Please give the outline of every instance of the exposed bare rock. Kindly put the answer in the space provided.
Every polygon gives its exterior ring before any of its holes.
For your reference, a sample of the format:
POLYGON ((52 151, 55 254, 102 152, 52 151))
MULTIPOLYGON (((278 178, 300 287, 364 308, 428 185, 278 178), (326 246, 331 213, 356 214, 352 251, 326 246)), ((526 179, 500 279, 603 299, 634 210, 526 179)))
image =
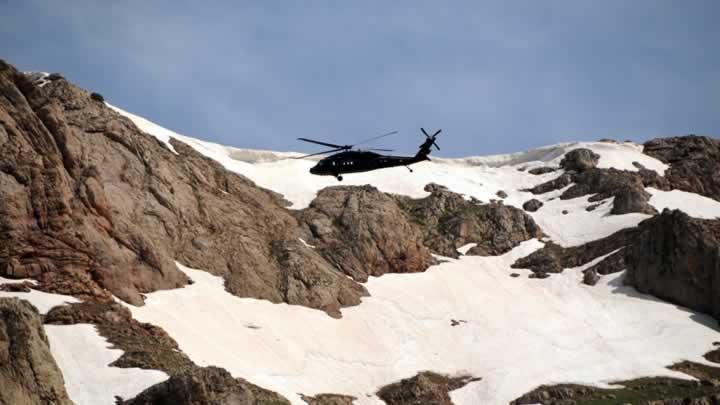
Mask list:
POLYGON ((559 164, 561 168, 565 169, 567 171, 574 171, 581 172, 596 167, 600 156, 591 150, 584 148, 579 148, 567 152, 559 164))
POLYGON ((576 198, 587 195, 592 195, 590 201, 594 203, 614 196, 613 207, 610 213, 617 215, 635 212, 650 214, 657 213, 648 203, 650 196, 643 188, 648 185, 657 186, 664 189, 662 182, 654 172, 647 170, 638 172, 623 171, 612 168, 607 169, 590 168, 578 173, 574 172, 565 174, 557 178, 534 187, 528 190, 534 194, 542 194, 552 191, 561 189, 571 184, 573 185, 561 194, 560 198, 564 200, 576 198))
POLYGON ((163 404, 186 405, 276 405, 291 404, 285 398, 276 393, 258 387, 240 378, 235 379, 224 369, 212 367, 194 369, 173 376, 167 381, 157 384, 147 389, 134 398, 121 403, 127 405, 150 405, 163 404))
POLYGON ((623 248, 633 240, 639 232, 637 228, 628 228, 617 232, 607 237, 592 241, 582 245, 570 247, 563 247, 552 242, 546 243, 544 247, 535 251, 527 256, 519 259, 510 267, 529 269, 536 273, 560 273, 563 269, 577 267, 587 263, 599 257, 607 255, 604 259, 588 269, 602 275, 618 272, 625 269, 624 254, 623 248))
POLYGON ((439 187, 427 187, 426 190, 431 191, 431 195, 422 199, 414 199, 398 196, 397 200, 404 211, 408 213, 413 222, 421 227, 425 245, 438 254, 451 257, 458 257, 457 248, 470 243, 478 244, 468 251, 468 255, 497 255, 507 252, 522 242, 542 235, 541 231, 532 218, 520 209, 495 203, 487 204, 479 204, 468 201, 461 195, 439 187))
POLYGON ((186 285, 187 277, 176 269, 175 260, 226 278, 226 288, 236 295, 305 305, 338 315, 340 306, 357 304, 366 290, 338 272, 322 257, 295 246, 301 228, 278 194, 259 188, 248 179, 225 170, 220 164, 203 156, 185 144, 172 139, 176 154, 101 102, 91 99, 90 94, 59 77, 38 87, 12 67, 0 61, 0 188, 3 192, 0 207, 0 276, 35 278, 41 282, 40 289, 92 300, 106 301, 112 294, 132 304, 142 304, 144 293, 186 285))
POLYGON ((496 194, 499 198, 504 199, 508 197, 508 195, 505 191, 501 190, 499 190, 496 194))
POLYGON ((453 405, 448 392, 461 388, 471 382, 478 381, 481 379, 469 376, 451 377, 426 371, 417 374, 415 377, 404 379, 399 382, 381 388, 377 394, 387 405, 453 405))
POLYGON ((536 195, 548 193, 548 192, 562 189, 566 187, 574 182, 573 175, 565 173, 549 181, 537 185, 532 188, 525 190, 530 192, 536 195))
POLYGON ((559 197, 564 200, 575 198, 590 194, 594 194, 589 201, 600 201, 614 196, 613 206, 611 214, 619 215, 634 212, 650 214, 657 213, 648 203, 650 196, 644 189, 643 178, 637 173, 612 169, 589 169, 573 176, 574 185, 567 190, 559 197))
POLYGON ((583 283, 587 285, 593 286, 599 281, 600 277, 597 272, 596 270, 591 268, 592 269, 588 269, 583 272, 583 283))
POLYGON ((45 317, 45 323, 67 325, 81 323, 90 323, 96 325, 98 332, 110 342, 114 347, 123 351, 123 355, 110 365, 122 368, 136 368, 161 370, 171 375, 181 373, 196 367, 188 357, 180 351, 176 342, 162 329, 152 324, 142 323, 132 319, 130 312, 127 308, 113 301, 100 302, 92 301, 59 306, 51 309, 45 317))
POLYGON ((0 404, 36 404, 40 405, 49 404, 72 404, 65 390, 63 377, 51 354, 48 341, 42 326, 41 316, 30 303, 14 298, 0 298, 0 404))
POLYGON ((656 139, 645 142, 643 152, 670 165, 664 176, 672 188, 695 193, 720 201, 720 146, 720 140, 702 136, 689 135, 680 137, 656 139))
POLYGON ((314 396, 308 396, 302 395, 301 397, 304 401, 310 405, 352 405, 357 398, 352 396, 341 395, 335 394, 319 394, 314 396))
POLYGON ((640 232, 626 248, 625 261, 627 268, 626 282, 640 291, 695 310, 713 315, 716 319, 720 319, 720 220, 705 220, 692 218, 678 210, 665 210, 662 214, 646 220, 639 225, 640 232))
POLYGON ((528 173, 535 175, 539 175, 553 172, 557 170, 556 168, 544 166, 545 167, 539 167, 528 170, 528 173))
POLYGON ((433 261, 429 251, 423 244, 423 237, 418 227, 410 223, 409 219, 405 213, 401 211, 395 199, 371 186, 356 187, 338 186, 321 190, 308 208, 298 213, 300 220, 306 224, 309 235, 308 242, 316 246, 316 250, 343 272, 356 280, 365 281, 370 275, 379 276, 386 273, 403 273, 424 271, 433 261))

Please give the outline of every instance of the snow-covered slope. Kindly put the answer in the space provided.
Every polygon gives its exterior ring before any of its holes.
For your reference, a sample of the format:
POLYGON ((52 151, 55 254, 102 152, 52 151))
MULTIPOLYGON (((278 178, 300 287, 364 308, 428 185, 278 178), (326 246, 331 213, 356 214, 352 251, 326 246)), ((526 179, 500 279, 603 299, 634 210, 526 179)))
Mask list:
MULTIPOLYGON (((343 319, 331 319, 319 312, 300 307, 234 297, 225 291, 220 278, 180 266, 196 283, 188 288, 149 294, 146 306, 131 309, 137 319, 159 325, 177 339, 181 347, 197 364, 223 366, 238 376, 279 392, 300 404, 298 393, 311 394, 333 392, 356 395, 359 403, 379 403, 374 393, 381 386, 425 370, 453 373, 469 372, 483 379, 451 394, 457 404, 506 403, 541 384, 568 382, 596 384, 649 375, 681 376, 665 367, 681 359, 703 362, 702 355, 718 337, 709 318, 694 314, 622 286, 622 274, 605 277, 597 287, 580 285, 582 267, 542 281, 522 277, 510 278, 510 263, 540 247, 542 242, 529 241, 501 257, 463 257, 440 264, 419 275, 384 275, 366 283, 371 295, 359 306, 343 310, 343 319), (451 319, 467 320, 456 327, 450 326, 451 319)), ((576 148, 588 148, 600 155, 598 167, 637 171, 636 162, 663 175, 667 165, 642 153, 642 146, 630 143, 566 143, 508 155, 454 159, 439 158, 413 166, 413 174, 403 167, 346 176, 342 184, 330 177, 311 176, 308 170, 316 161, 290 159, 298 154, 238 149, 177 135, 171 135, 233 171, 283 195, 298 209, 307 206, 319 190, 327 186, 372 184, 382 191, 417 197, 426 196, 425 185, 434 182, 483 201, 493 200, 500 189, 508 194, 503 203, 518 206, 533 197, 543 200, 543 209, 531 214, 552 241, 567 246, 578 245, 633 226, 649 216, 643 214, 609 215, 613 199, 604 200, 597 209, 587 212, 588 196, 567 200, 556 198, 563 190, 536 196, 523 190, 557 177, 560 172, 532 176, 527 169, 543 166, 557 166, 564 153, 576 148)), ((657 208, 669 206, 683 209, 693 216, 705 217, 720 216, 720 204, 711 200, 648 189, 657 208)), ((166 133, 133 119, 141 129, 162 138, 166 133)))
MULTIPOLYGON (((144 307, 129 307, 136 319, 163 327, 197 365, 217 365, 260 386, 280 392, 296 404, 304 404, 299 395, 328 392, 355 395, 359 404, 377 404, 376 389, 424 370, 454 374, 466 372, 483 379, 451 393, 456 404, 498 404, 507 402, 542 384, 574 382, 599 385, 618 380, 651 375, 686 377, 665 368, 679 359, 704 363, 702 356, 719 337, 710 318, 662 302, 622 285, 622 273, 604 277, 594 288, 580 284, 582 266, 543 280, 529 279, 524 271, 509 268, 514 261, 544 245, 533 239, 502 256, 452 258, 419 274, 392 274, 370 279, 366 286, 371 295, 358 306, 342 310, 342 319, 329 318, 325 313, 308 308, 235 297, 224 290, 222 279, 205 272, 177 265, 195 281, 185 288, 149 293, 144 307), (467 321, 451 327, 451 320, 467 321), (522 273, 520 277, 509 277, 512 272, 522 273)), ((642 146, 630 143, 565 143, 514 154, 456 159, 437 158, 413 166, 414 173, 402 168, 347 175, 342 183, 331 177, 312 176, 308 171, 315 159, 290 159, 298 153, 248 150, 223 146, 177 134, 138 116, 112 107, 176 152, 169 141, 172 137, 266 188, 282 194, 298 209, 306 207, 322 187, 371 184, 382 191, 417 197, 429 195, 424 189, 428 183, 439 183, 456 192, 488 202, 501 190, 508 194, 503 203, 519 207, 530 198, 539 198, 545 206, 531 214, 550 240, 564 246, 580 245, 635 225, 650 215, 641 214, 611 215, 612 197, 590 212, 588 196, 567 200, 559 200, 560 190, 538 196, 523 190, 560 176, 561 171, 539 175, 528 174, 530 168, 558 165, 563 155, 574 148, 588 148, 600 155, 598 166, 638 171, 635 162, 662 175, 668 166, 642 153, 642 146)), ((107 365, 119 355, 91 327, 77 326, 47 328, 53 351, 64 374, 71 397, 79 404, 112 403, 110 392, 96 389, 105 385, 128 397, 167 377, 164 373, 115 369, 107 365), (90 363, 89 372, 80 371, 80 361, 90 363)), ((648 189, 654 208, 679 208, 698 218, 720 217, 720 203, 689 193, 648 189)), ((3 293, 28 298, 44 311, 72 298, 32 293, 3 293)), ((444 142, 452 142, 452 134, 443 134, 444 142)))
POLYGON ((458 404, 504 404, 543 383, 579 382, 593 385, 650 375, 684 377, 664 367, 682 358, 699 361, 718 336, 709 326, 714 320, 685 311, 621 285, 622 273, 605 278, 595 288, 580 284, 582 269, 572 269, 545 280, 511 277, 511 263, 541 246, 540 241, 528 241, 502 257, 464 257, 435 266, 423 273, 386 275, 366 283, 371 296, 359 306, 343 310, 343 319, 333 319, 316 310, 251 299, 240 299, 226 292, 221 278, 180 266, 196 283, 186 288, 149 294, 145 307, 131 307, 135 319, 159 325, 177 339, 181 349, 200 365, 220 365, 235 375, 283 394, 297 404, 304 404, 296 393, 311 394, 334 392, 358 396, 358 404, 382 404, 373 394, 382 386, 426 369, 450 374, 469 373, 483 379, 451 394, 458 404), (468 321, 451 327, 451 319, 468 321))

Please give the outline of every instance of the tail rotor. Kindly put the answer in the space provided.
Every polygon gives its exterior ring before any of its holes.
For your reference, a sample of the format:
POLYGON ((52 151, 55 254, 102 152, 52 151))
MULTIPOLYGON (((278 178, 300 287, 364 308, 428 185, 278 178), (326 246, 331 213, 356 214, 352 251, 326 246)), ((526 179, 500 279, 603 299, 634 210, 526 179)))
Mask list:
POLYGON ((430 145, 434 146, 439 152, 440 148, 435 141, 436 137, 442 132, 442 129, 438 129, 432 136, 428 134, 424 128, 421 128, 422 133, 426 136, 427 140, 426 141, 421 147, 427 143, 428 143, 428 147, 430 145))

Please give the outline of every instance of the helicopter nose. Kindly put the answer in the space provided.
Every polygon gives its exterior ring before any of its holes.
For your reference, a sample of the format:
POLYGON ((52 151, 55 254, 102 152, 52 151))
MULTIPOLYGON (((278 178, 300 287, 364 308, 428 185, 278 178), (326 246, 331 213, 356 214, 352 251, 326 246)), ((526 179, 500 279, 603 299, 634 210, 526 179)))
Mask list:
POLYGON ((317 172, 317 166, 314 166, 309 170, 311 174, 316 174, 317 172))

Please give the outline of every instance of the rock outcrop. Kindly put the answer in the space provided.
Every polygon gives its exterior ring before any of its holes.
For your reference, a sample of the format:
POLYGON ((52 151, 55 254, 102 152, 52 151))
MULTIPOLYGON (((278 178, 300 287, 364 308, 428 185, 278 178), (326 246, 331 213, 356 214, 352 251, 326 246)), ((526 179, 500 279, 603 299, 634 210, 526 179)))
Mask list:
POLYGON ((559 164, 561 168, 565 169, 567 171, 574 171, 581 172, 596 167, 599 160, 600 156, 591 150, 584 148, 579 148, 567 152, 559 164))
POLYGON ((134 398, 121 402, 125 405, 148 405, 163 404, 186 405, 203 405, 207 404, 220 405, 289 405, 290 401, 275 393, 258 387, 240 378, 235 379, 226 370, 215 367, 208 367, 196 369, 175 375, 166 381, 155 385, 145 390, 134 398))
POLYGON ((156 139, 140 131, 132 122, 60 77, 39 87, 12 67, 0 61, 0 188, 4 194, 0 202, 0 276, 15 278, 28 277, 40 280, 42 289, 92 300, 108 300, 111 294, 133 304, 142 304, 142 293, 182 286, 189 280, 175 268, 174 260, 225 277, 227 289, 236 295, 305 305, 338 315, 340 307, 359 303, 366 290, 337 271, 326 259, 297 243, 301 228, 280 197, 229 171, 181 142, 171 141, 177 155, 156 139))
POLYGON ((638 172, 633 172, 614 169, 602 169, 589 167, 579 171, 568 172, 554 179, 526 190, 536 195, 562 189, 573 184, 559 196, 564 200, 590 195, 589 201, 595 202, 614 197, 611 214, 617 215, 633 213, 657 214, 656 210, 648 204, 650 196, 644 188, 649 185, 657 186, 663 189, 667 188, 656 173, 648 170, 642 170, 638 172))
POLYGON ((400 196, 396 197, 403 210, 408 213, 413 222, 421 227, 425 245, 438 254, 450 257, 458 257, 457 248, 470 243, 478 244, 468 251, 468 255, 497 255, 505 253, 523 241, 542 236, 542 232, 532 218, 522 210, 513 207, 495 203, 481 204, 466 200, 462 195, 452 192, 441 186, 435 185, 428 185, 425 190, 432 192, 428 197, 421 199, 412 199, 400 196))
POLYGON ((720 319, 720 220, 707 220, 691 218, 680 210, 665 210, 662 214, 646 220, 639 225, 639 233, 625 249, 625 262, 627 266, 626 282, 640 291, 695 310, 713 315, 716 319, 720 319))
POLYGON ((14 298, 0 298, 0 404, 31 404, 43 405, 47 404, 64 405, 72 404, 65 390, 63 377, 52 356, 47 338, 43 329, 41 316, 30 303, 14 298))
POLYGON ((720 140, 702 136, 689 135, 687 136, 657 139, 650 140, 644 144, 643 152, 671 166, 666 171, 665 176, 671 188, 697 193, 720 201, 720 146, 720 140))
POLYGON ((537 274, 561 273, 565 268, 571 268, 580 266, 590 262, 600 257, 605 256, 602 260, 590 267, 585 271, 591 271, 599 275, 605 275, 625 270, 625 256, 624 247, 634 239, 639 231, 635 228, 627 228, 619 231, 606 237, 577 246, 569 247, 563 247, 553 242, 547 242, 542 248, 535 251, 529 255, 519 259, 510 266, 514 268, 520 268, 529 269, 537 274))
POLYGON ((433 261, 429 251, 423 244, 423 237, 418 227, 411 224, 406 214, 402 212, 393 198, 371 186, 356 187, 338 186, 321 190, 308 208, 297 213, 301 222, 306 224, 308 243, 314 245, 318 251, 339 269, 356 280, 365 281, 370 276, 378 276, 391 272, 407 273, 424 271, 433 261))
POLYGON ((383 387, 377 394, 387 405, 417 405, 421 404, 434 405, 453 405, 448 392, 461 388, 471 382, 480 380, 480 378, 474 378, 469 376, 451 377, 431 372, 422 372, 411 378, 401 380, 400 382, 383 387))

